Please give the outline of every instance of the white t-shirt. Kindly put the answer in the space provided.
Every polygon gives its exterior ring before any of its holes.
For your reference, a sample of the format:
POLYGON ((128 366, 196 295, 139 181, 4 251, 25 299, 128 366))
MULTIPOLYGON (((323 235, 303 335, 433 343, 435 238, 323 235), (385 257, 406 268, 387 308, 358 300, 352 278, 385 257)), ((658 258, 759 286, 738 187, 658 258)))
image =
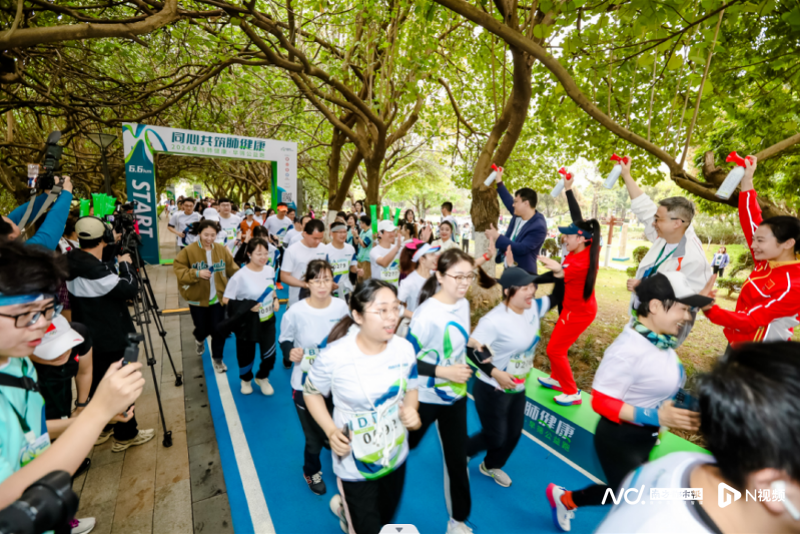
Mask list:
POLYGON ((287 236, 287 238, 284 242, 284 247, 288 247, 295 244, 303 239, 303 232, 297 231, 296 232, 296 233, 289 238, 287 236))
POLYGON ((399 279, 400 272, 399 263, 399 248, 393 260, 389 263, 388 267, 381 267, 377 262, 377 260, 386 256, 390 253, 393 247, 385 248, 376 243, 370 252, 369 256, 371 264, 371 277, 391 283, 397 286, 399 279))
MULTIPOLYGON (((626 489, 634 487, 640 491, 644 485, 644 493, 637 502, 636 498, 640 493, 631 492, 629 499, 633 504, 628 503, 623 497, 611 510, 595 532, 605 534, 642 533, 655 533, 708 534, 719 532, 719 528, 696 501, 673 498, 662 500, 650 500, 651 489, 662 489, 665 493, 669 490, 679 490, 692 487, 690 483, 691 474, 696 467, 715 462, 714 457, 703 453, 674 452, 652 462, 646 463, 628 475, 620 485, 626 489)), ((705 506, 717 506, 717 503, 709 503, 708 496, 704 494, 705 506)))
POLYGON ((263 217, 259 216, 254 216, 254 220, 258 222, 260 226, 264 224, 264 220, 263 217))
MULTIPOLYGON (((182 211, 175 213, 170 219, 168 226, 175 228, 179 233, 183 233, 186 229, 188 225, 194 222, 200 221, 202 218, 200 214, 194 211, 189 215, 187 215, 182 211)), ((187 245, 191 243, 189 240, 190 236, 188 234, 185 238, 177 237, 176 243, 179 248, 187 245)), ((196 241, 196 236, 191 236, 196 241)))
MULTIPOLYGON (((504 390, 508 393, 517 393, 525 391, 525 380, 532 367, 536 347, 540 339, 540 321, 550 308, 550 298, 546 296, 532 302, 531 308, 524 310, 522 314, 517 314, 502 302, 481 318, 472 335, 474 339, 491 348, 494 355, 491 363, 497 368, 510 373, 515 377, 516 388, 504 390)), ((477 370, 475 377, 497 389, 501 389, 496 379, 477 370)))
MULTIPOLYGON (((432 297, 421 304, 414 313, 410 323, 408 337, 417 351, 417 359, 436 365, 447 366, 466 363, 466 350, 470 329, 470 312, 469 301, 463 298, 453 305, 447 305, 432 297)), ((466 384, 455 384, 444 379, 426 376, 421 378, 419 386, 419 401, 430 404, 452 404, 466 395, 466 384)))
POLYGON ((398 300, 405 303, 406 308, 413 313, 417 309, 420 292, 427 279, 418 274, 416 269, 400 282, 398 292, 398 300))
POLYGON ((351 293, 353 289, 350 279, 349 274, 351 266, 357 266, 356 254, 355 249, 352 245, 345 243, 342 249, 337 249, 332 242, 324 246, 327 255, 327 259, 333 268, 334 280, 340 287, 334 291, 334 296, 343 300, 346 293, 351 293))
POLYGON ((221 216, 219 222, 222 231, 217 234, 217 242, 225 245, 231 252, 233 250, 240 224, 242 219, 234 215, 231 215, 226 219, 221 216))
POLYGON ((351 453, 343 458, 332 452, 334 474, 345 481, 360 481, 379 478, 392 472, 403 464, 408 454, 408 432, 399 420, 398 409, 405 392, 417 388, 417 366, 413 348, 409 342, 396 336, 392 337, 384 351, 376 355, 364 355, 356 344, 357 335, 348 335, 322 350, 308 374, 307 380, 324 396, 332 393, 334 406, 333 419, 338 428, 343 428, 346 423, 350 426, 351 442, 351 453), (390 433, 384 437, 379 436, 384 428, 390 433))
MULTIPOLYGON (((300 280, 304 277, 308 264, 315 259, 326 260, 326 250, 321 244, 314 248, 309 248, 303 242, 299 242, 286 249, 281 269, 300 280)), ((300 287, 289 286, 289 307, 299 301, 300 287)))
POLYGON ((284 236, 286 234, 289 228, 293 227, 293 223, 287 215, 283 219, 279 219, 277 215, 272 215, 267 218, 265 225, 271 235, 275 236, 282 241, 284 236))
POLYGON ((297 235, 301 235, 301 231, 296 230, 293 226, 287 230, 283 236, 281 240, 284 245, 288 247, 291 243, 291 240, 297 235))
MULTIPOLYGON (((334 326, 345 316, 349 313, 348 307, 343 300, 332 298, 329 306, 324 309, 317 309, 310 306, 307 299, 303 299, 289 309, 283 316, 280 328, 279 344, 288 341, 293 341, 293 348, 314 349, 326 348, 328 335, 334 326)), ((304 362, 294 362, 291 377, 291 387, 295 390, 302 390, 307 375, 303 370, 304 362)), ((310 361, 307 363, 313 365, 313 354, 307 354, 310 361)))
POLYGON ((644 408, 656 408, 664 401, 673 397, 685 381, 685 374, 674 349, 659 349, 643 336, 635 331, 630 325, 626 325, 622 332, 606 350, 593 380, 593 389, 631 405, 644 408))
POLYGON ((224 294, 224 298, 235 300, 253 300, 260 301, 259 317, 262 322, 271 319, 274 314, 273 302, 276 296, 275 280, 275 270, 267 264, 259 273, 246 266, 238 270, 228 281, 224 294), (261 299, 265 292, 267 293, 261 301, 261 299))

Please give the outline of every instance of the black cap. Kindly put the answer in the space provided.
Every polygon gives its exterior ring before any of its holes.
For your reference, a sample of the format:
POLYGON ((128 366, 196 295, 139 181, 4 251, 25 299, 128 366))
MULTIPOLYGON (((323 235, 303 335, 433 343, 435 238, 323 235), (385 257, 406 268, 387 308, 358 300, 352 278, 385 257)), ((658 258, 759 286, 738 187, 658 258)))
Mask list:
POLYGON ((676 272, 660 273, 643 280, 636 288, 636 294, 640 301, 648 301, 654 299, 662 301, 669 300, 682 303, 691 307, 702 308, 712 303, 713 299, 709 297, 698 294, 690 288, 685 276, 682 272, 674 271, 676 272))
POLYGON ((499 282, 504 289, 507 289, 511 287, 523 287, 533 283, 537 277, 518 267, 512 267, 504 270, 499 280, 499 282))

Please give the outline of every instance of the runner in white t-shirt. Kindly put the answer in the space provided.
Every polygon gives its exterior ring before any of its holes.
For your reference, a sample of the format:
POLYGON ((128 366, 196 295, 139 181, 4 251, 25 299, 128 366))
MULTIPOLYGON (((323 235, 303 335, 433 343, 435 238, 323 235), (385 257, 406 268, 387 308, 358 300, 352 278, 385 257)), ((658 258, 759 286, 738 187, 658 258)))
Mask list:
POLYGON ((326 347, 330 331, 348 312, 347 304, 343 300, 332 297, 333 274, 330 264, 323 260, 314 260, 309 265, 304 277, 311 285, 310 296, 298 302, 287 311, 282 318, 279 341, 283 354, 289 357, 293 364, 291 377, 292 395, 305 437, 304 462, 303 469, 304 477, 313 493, 320 495, 326 493, 326 486, 322 478, 322 470, 320 460, 320 453, 327 438, 319 426, 307 411, 303 398, 303 383, 321 349, 326 347))
POLYGON ((281 281, 289 286, 289 308, 300 299, 300 288, 308 288, 308 284, 301 279, 305 273, 308 265, 313 259, 326 259, 326 250, 321 244, 324 233, 324 223, 319 220, 312 220, 306 224, 302 240, 290 246, 286 250, 281 267, 281 281))
POLYGON ((401 267, 406 265, 413 270, 399 283, 398 298, 405 306, 405 317, 410 319, 419 304, 419 297, 422 287, 436 268, 440 248, 418 240, 413 240, 406 245, 401 253, 400 261, 401 267))
POLYGON ((397 233, 397 229, 391 220, 382 220, 378 226, 378 240, 374 245, 369 254, 369 258, 371 263, 371 275, 373 279, 379 279, 391 283, 397 288, 400 273, 399 262, 399 254, 402 243, 397 233))
POLYGON ((308 410, 327 436, 332 450, 333 464, 342 494, 333 497, 331 504, 345 532, 376 533, 385 525, 391 523, 401 496, 405 475, 405 461, 408 454, 408 430, 420 427, 417 392, 417 362, 411 344, 393 334, 402 309, 392 285, 376 280, 367 280, 351 296, 350 307, 352 316, 347 316, 330 332, 328 347, 322 351, 309 372, 304 387, 304 399, 308 410), (329 414, 323 395, 333 394, 333 417, 329 414), (360 327, 354 335, 345 335, 354 322, 360 327))
POLYGON ((231 213, 232 205, 230 200, 226 198, 221 198, 218 202, 218 206, 219 220, 222 231, 218 235, 217 239, 225 245, 233 253, 238 239, 240 239, 240 228, 241 218, 231 213))
POLYGON ((698 376, 697 385, 702 437, 711 455, 685 452, 672 453, 638 468, 622 481, 620 488, 636 488, 625 500, 617 489, 614 496, 618 501, 595 532, 602 533, 664 533, 679 532, 683 534, 759 533, 768 534, 798 532, 800 524, 800 457, 797 453, 800 430, 796 414, 800 413, 800 344, 792 342, 738 344, 719 359, 710 372, 698 376), (702 497, 694 500, 683 499, 686 489, 700 490, 702 497))
MULTIPOLYGON (((186 232, 187 226, 202 219, 201 215, 194 211, 194 199, 188 198, 183 201, 181 207, 182 211, 175 212, 170 219, 168 225, 168 230, 177 236, 176 244, 179 250, 192 243, 187 240, 188 236, 186 232)), ((196 235, 194 240, 196 242, 196 235)))
POLYGON ((410 435, 410 445, 412 449, 418 445, 429 426, 435 422, 444 455, 448 482, 446 501, 450 520, 447 527, 447 534, 471 532, 465 524, 471 511, 470 483, 467 468, 467 404, 466 400, 467 382, 473 372, 465 360, 470 328, 470 308, 465 296, 475 276, 473 258, 459 249, 452 249, 439 256, 435 274, 426 281, 419 298, 419 306, 414 313, 410 324, 408 338, 416 349, 420 378, 419 389, 421 428, 410 435))
POLYGON ((286 215, 288 211, 288 206, 284 203, 279 203, 277 206, 277 213, 267 218, 265 224, 271 235, 275 237, 278 241, 282 241, 287 232, 293 226, 293 221, 286 215))
POLYGON ((471 458, 487 450, 479 472, 492 477, 500 486, 508 487, 512 480, 502 469, 515 448, 521 435, 525 417, 525 383, 532 368, 536 347, 540 339, 540 323, 546 313, 560 303, 564 296, 563 270, 557 262, 547 260, 546 266, 556 271, 537 277, 518 267, 505 269, 499 281, 503 289, 505 299, 481 319, 471 337, 481 345, 490 348, 492 356, 491 362, 483 363, 480 353, 470 355, 471 363, 478 368, 472 392, 481 424, 481 431, 469 437, 466 454, 471 458), (536 284, 555 282, 553 294, 534 300, 536 284))
POLYGON ((592 407, 601 417, 594 434, 594 445, 608 485, 595 484, 578 491, 568 491, 554 484, 549 485, 546 492, 554 523, 561 530, 568 531, 576 507, 601 505, 607 488, 617 488, 627 474, 647 461, 657 440, 660 426, 695 432, 699 426, 698 413, 675 407, 673 400, 685 381, 684 369, 674 350, 682 325, 692 319, 690 308, 707 306, 713 300, 692 291, 681 272, 657 273, 643 281, 634 289, 640 302, 632 321, 606 350, 593 380, 592 407))
POLYGON ((334 290, 334 296, 345 301, 347 295, 353 292, 353 286, 350 280, 350 272, 355 273, 359 276, 363 276, 363 270, 359 269, 355 249, 353 246, 346 243, 347 235, 347 228, 345 224, 341 223, 334 223, 331 227, 331 243, 324 246, 327 256, 327 260, 333 268, 335 289, 334 290))
POLYGON ((276 292, 273 268, 267 264, 269 257, 269 247, 266 240, 259 238, 252 238, 248 244, 249 262, 232 276, 227 285, 223 297, 223 303, 227 308, 227 313, 236 336, 237 357, 241 382, 241 392, 246 395, 252 393, 253 368, 257 343, 259 347, 259 368, 254 379, 264 395, 271 395, 275 392, 268 379, 275 362, 275 322, 274 314, 280 307, 276 292))

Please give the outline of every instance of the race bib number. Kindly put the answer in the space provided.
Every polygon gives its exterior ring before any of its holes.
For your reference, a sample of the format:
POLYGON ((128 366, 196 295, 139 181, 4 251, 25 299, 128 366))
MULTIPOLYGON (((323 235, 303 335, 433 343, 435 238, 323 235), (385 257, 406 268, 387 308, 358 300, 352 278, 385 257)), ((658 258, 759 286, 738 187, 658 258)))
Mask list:
POLYGON ((351 446, 355 457, 358 461, 368 464, 380 463, 385 466, 395 455, 405 439, 405 430, 399 415, 399 402, 396 402, 385 410, 378 412, 371 412, 355 414, 350 418, 349 425, 352 431, 351 446))
POLYGON ((304 373, 308 373, 313 365, 316 359, 319 354, 319 349, 315 348, 308 348, 303 350, 303 358, 300 363, 301 371, 304 373))
POLYGON ((259 318, 261 322, 267 321, 274 316, 274 311, 274 299, 271 293, 264 301, 259 308, 259 318))
POLYGON ((19 460, 20 465, 23 467, 25 466, 43 453, 50 445, 49 434, 46 432, 37 438, 33 438, 33 433, 29 432, 26 436, 26 443, 20 451, 19 460))
POLYGON ((521 391, 524 387, 528 375, 533 366, 534 350, 529 350, 511 357, 506 371, 512 375, 514 381, 517 386, 515 391, 521 391))
POLYGON ((394 262, 389 267, 381 270, 380 279, 384 281, 392 283, 396 283, 399 279, 400 271, 398 263, 394 262))

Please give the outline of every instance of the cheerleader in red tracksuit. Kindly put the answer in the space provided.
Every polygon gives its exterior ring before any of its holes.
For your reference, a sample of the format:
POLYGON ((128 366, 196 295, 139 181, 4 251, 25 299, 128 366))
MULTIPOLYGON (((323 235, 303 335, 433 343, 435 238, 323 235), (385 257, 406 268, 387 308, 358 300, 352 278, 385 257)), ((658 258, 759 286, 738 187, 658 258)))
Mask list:
POLYGON ((572 180, 564 181, 573 224, 566 227, 559 227, 559 231, 567 237, 566 245, 569 253, 563 262, 565 291, 562 310, 548 344, 546 352, 551 364, 551 377, 538 379, 541 385, 562 392, 553 399, 558 404, 565 406, 582 404, 581 391, 577 388, 567 356, 568 349, 596 318, 597 306, 594 290, 599 264, 601 232, 600 224, 594 219, 584 221, 577 202, 571 190, 572 180))
POLYGON ((762 342, 791 340, 793 333, 793 328, 799 324, 800 302, 800 262, 797 257, 800 252, 800 219, 790 216, 777 216, 762 220, 761 211, 753 185, 753 174, 757 165, 755 156, 747 156, 746 161, 746 171, 741 183, 741 192, 739 196, 739 208, 740 222, 755 262, 755 268, 741 289, 734 312, 725 310, 715 304, 702 309, 711 322, 724 327, 724 333, 730 344, 753 341, 762 342))

